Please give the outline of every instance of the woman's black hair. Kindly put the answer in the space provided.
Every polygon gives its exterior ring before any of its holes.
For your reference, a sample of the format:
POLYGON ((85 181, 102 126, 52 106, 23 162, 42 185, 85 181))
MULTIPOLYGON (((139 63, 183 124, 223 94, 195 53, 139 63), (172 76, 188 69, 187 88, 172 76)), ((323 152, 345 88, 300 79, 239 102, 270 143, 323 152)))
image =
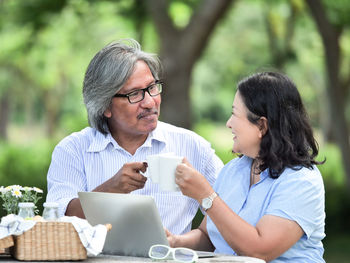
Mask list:
POLYGON ((255 74, 239 82, 238 86, 238 90, 248 110, 248 120, 258 126, 261 117, 266 117, 268 124, 268 128, 266 133, 262 139, 258 158, 263 162, 259 167, 261 171, 269 167, 269 176, 277 179, 287 166, 288 167, 296 170, 305 167, 312 169, 314 164, 322 164, 326 161, 320 162, 314 160, 318 153, 318 145, 313 134, 309 119, 296 86, 288 77, 280 73, 274 72, 265 72, 255 74))

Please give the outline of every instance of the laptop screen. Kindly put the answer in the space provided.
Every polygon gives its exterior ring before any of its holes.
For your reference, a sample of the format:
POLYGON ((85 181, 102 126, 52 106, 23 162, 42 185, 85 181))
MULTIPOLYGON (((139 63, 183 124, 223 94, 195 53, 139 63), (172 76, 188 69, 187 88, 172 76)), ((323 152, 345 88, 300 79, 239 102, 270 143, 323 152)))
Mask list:
POLYGON ((154 199, 150 196, 142 195, 137 195, 110 193, 91 192, 79 192, 78 195, 86 218, 91 225, 111 223, 113 228, 108 232, 104 246, 103 253, 116 255, 148 257, 148 251, 151 246, 155 244, 161 244, 168 245, 168 243, 154 199))

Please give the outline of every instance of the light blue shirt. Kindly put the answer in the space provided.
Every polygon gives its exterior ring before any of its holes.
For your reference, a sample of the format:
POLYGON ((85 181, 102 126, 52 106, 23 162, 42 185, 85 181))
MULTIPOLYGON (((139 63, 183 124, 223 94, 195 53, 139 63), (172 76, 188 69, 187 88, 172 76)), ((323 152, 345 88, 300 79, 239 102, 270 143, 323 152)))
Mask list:
MULTIPOLYGON (((250 171, 252 159, 245 156, 241 158, 236 158, 227 164, 220 173, 214 185, 214 189, 230 208, 243 219, 253 226, 265 215, 272 215, 296 221, 303 230, 304 234, 299 241, 279 257, 271 262, 275 263, 286 262, 324 262, 323 257, 324 248, 321 241, 325 236, 324 228, 325 224, 324 189, 322 177, 316 166, 312 169, 302 168, 299 170, 293 170, 288 168, 280 175, 278 179, 273 179, 268 176, 268 170, 263 171, 259 182, 250 187, 250 171)), ((208 216, 207 221, 207 228, 211 241, 215 247, 217 253, 232 254, 236 254, 226 242, 221 235, 210 218, 208 216)))
MULTIPOLYGON (((110 134, 105 135, 92 128, 86 128, 79 132, 74 133, 65 138, 55 147, 47 177, 48 185, 47 201, 58 202, 60 215, 64 215, 68 203, 74 198, 78 198, 78 191, 91 191, 115 175, 126 162, 140 162, 145 161, 148 155, 172 152, 176 155, 186 157, 193 166, 204 175, 210 183, 214 184, 216 176, 223 166, 222 161, 218 158, 208 142, 198 135, 191 131, 158 121, 157 128, 150 134, 142 146, 138 148, 134 155, 121 148, 110 134)), ((162 220, 163 226, 175 234, 181 234, 187 232, 191 229, 191 222, 198 209, 199 205, 194 199, 186 197, 180 192, 166 192, 161 190, 157 184, 148 179, 143 189, 137 190, 131 193, 149 195, 154 198, 162 220)), ((144 176, 149 176, 147 171, 144 176)))

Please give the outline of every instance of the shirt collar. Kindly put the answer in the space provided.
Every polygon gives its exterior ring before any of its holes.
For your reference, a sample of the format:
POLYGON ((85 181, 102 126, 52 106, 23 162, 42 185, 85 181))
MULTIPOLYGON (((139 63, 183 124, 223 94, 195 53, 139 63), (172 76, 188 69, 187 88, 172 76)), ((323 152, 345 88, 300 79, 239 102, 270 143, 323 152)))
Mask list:
MULTIPOLYGON (((268 177, 269 177, 269 170, 268 168, 264 170, 260 173, 260 178, 259 182, 255 183, 257 184, 261 183, 263 181, 268 177)), ((245 158, 245 162, 247 166, 248 168, 249 166, 249 175, 251 171, 251 166, 253 159, 247 156, 242 156, 245 158)), ((249 183, 250 181, 250 175, 249 177, 249 183)))
MULTIPOLYGON (((96 130, 95 131, 92 142, 87 150, 87 152, 99 152, 105 150, 110 143, 116 149, 123 149, 115 140, 109 131, 106 135, 96 130)), ((151 132, 148 136, 145 142, 140 148, 143 147, 152 147, 152 141, 154 140, 166 144, 166 139, 163 131, 164 131, 163 127, 162 122, 158 121, 158 123, 156 129, 151 132)))
POLYGON ((163 123, 159 121, 158 122, 156 129, 152 131, 149 135, 147 139, 143 145, 145 147, 150 147, 152 146, 152 142, 153 140, 166 144, 166 139, 164 134, 163 123))
POLYGON ((110 133, 104 134, 96 130, 94 130, 93 138, 91 143, 88 149, 87 148, 87 152, 98 152, 102 151, 110 144, 112 144, 116 149, 116 147, 120 147, 113 138, 110 133))

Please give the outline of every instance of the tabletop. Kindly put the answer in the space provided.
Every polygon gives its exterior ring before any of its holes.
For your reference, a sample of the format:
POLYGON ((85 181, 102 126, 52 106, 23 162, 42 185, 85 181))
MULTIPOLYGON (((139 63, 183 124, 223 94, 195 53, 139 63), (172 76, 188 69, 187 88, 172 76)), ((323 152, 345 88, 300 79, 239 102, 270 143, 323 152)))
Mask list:
MULTIPOLYGON (((108 263, 112 262, 125 263, 131 263, 136 262, 134 263, 145 262, 155 262, 150 259, 151 258, 135 257, 118 256, 101 254, 95 257, 89 257, 85 260, 77 262, 98 263, 108 263)), ((217 263, 221 262, 226 263, 264 263, 265 261, 258 259, 250 257, 235 256, 223 255, 216 255, 218 256, 207 258, 202 258, 198 259, 197 263, 217 263)), ((7 263, 20 262, 8 255, 0 255, 0 263, 7 263)), ((168 260, 166 261, 156 261, 159 262, 177 262, 173 260, 168 260)), ((72 261, 58 261, 62 263, 67 262, 74 262, 72 261)), ((29 260, 24 262, 30 262, 29 260)), ((45 262, 44 260, 39 262, 45 262)), ((52 260, 47 262, 53 262, 52 260)))

